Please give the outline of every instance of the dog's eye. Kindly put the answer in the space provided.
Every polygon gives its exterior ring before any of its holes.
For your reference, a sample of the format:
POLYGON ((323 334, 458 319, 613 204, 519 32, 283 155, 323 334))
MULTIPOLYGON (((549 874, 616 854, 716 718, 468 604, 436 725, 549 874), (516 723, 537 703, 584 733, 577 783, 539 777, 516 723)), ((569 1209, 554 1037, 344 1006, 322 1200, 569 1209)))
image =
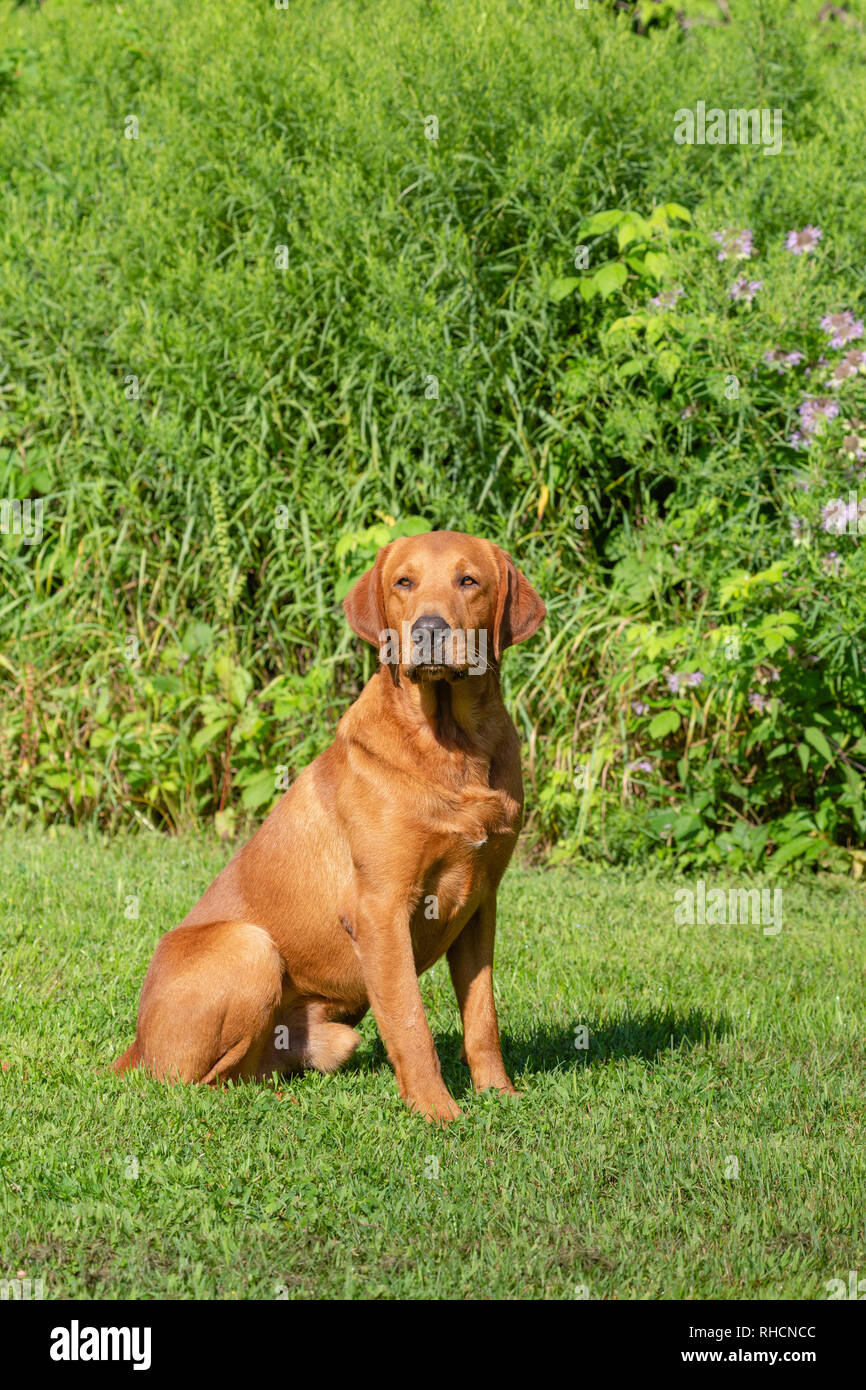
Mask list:
POLYGON ((411 588, 413 581, 407 575, 396 579, 394 587, 411 588))
POLYGON ((478 582, 473 576, 465 575, 459 579, 459 587, 467 588, 479 585, 478 582))

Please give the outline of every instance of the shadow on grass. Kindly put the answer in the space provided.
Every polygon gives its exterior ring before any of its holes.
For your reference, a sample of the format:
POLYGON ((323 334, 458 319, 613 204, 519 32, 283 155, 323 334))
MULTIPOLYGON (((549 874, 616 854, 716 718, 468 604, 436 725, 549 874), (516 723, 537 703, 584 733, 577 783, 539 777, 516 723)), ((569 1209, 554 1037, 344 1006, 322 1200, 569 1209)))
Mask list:
POLYGON ((725 1036, 732 1029, 727 1015, 711 1017, 698 1008, 682 1014, 669 1010, 651 1010, 600 1021, 588 1019, 566 1026, 539 1025, 526 1037, 503 1037, 503 1054, 516 1072, 541 1072, 561 1068, 599 1065, 625 1058, 653 1061, 668 1051, 708 1044, 725 1036), (579 1046, 578 1027, 585 1023, 588 1034, 588 1046, 579 1046))
MULTIPOLYGON (((502 1047, 506 1068, 513 1076, 603 1065, 625 1058, 635 1058, 650 1062, 657 1060, 666 1052, 710 1044, 731 1032, 731 1021, 727 1015, 712 1017, 697 1008, 682 1014, 669 1010, 649 1010, 602 1021, 585 1018, 573 1024, 539 1024, 527 1034, 513 1035, 503 1031, 502 1047), (578 1025, 585 1024, 588 1031, 588 1047, 576 1047, 578 1025)), ((468 1068, 459 1060, 463 1039, 459 1028, 434 1035, 446 1085, 456 1093, 468 1078, 468 1068)), ((365 1048, 347 1064, 347 1069, 377 1069, 388 1065, 381 1040, 376 1036, 371 1049, 365 1048)))

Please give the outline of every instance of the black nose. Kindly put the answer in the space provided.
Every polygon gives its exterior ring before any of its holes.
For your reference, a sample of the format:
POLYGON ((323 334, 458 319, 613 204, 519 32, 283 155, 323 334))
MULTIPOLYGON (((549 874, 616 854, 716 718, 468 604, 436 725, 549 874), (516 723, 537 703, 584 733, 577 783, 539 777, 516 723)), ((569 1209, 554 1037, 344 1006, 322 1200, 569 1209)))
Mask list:
POLYGON ((448 631, 450 626, 447 621, 437 615, 423 615, 415 620, 412 629, 412 638, 420 637, 423 632, 448 631))

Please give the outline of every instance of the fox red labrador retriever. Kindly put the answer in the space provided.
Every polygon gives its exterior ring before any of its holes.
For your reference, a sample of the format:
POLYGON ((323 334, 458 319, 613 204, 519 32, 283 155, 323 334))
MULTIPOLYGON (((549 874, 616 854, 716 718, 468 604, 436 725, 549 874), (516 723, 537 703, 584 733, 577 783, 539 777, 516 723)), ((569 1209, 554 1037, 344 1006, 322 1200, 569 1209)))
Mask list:
POLYGON ((361 1040, 353 1025, 372 1007, 404 1100, 428 1119, 446 1123, 460 1113, 443 1081, 417 978, 445 953, 464 1024, 464 1052, 475 1088, 515 1093, 503 1065, 492 985, 497 889, 522 827, 523 799, 518 736, 500 695, 499 666, 502 650, 533 635, 545 616, 545 605, 506 553, 485 540, 454 532, 435 532, 389 543, 343 601, 352 630, 379 649, 380 667, 340 722, 334 743, 305 769, 250 840, 220 873, 182 923, 159 940, 142 988, 135 1042, 114 1065, 118 1072, 139 1065, 158 1078, 209 1083, 317 1068, 328 1073, 343 1064, 361 1040))

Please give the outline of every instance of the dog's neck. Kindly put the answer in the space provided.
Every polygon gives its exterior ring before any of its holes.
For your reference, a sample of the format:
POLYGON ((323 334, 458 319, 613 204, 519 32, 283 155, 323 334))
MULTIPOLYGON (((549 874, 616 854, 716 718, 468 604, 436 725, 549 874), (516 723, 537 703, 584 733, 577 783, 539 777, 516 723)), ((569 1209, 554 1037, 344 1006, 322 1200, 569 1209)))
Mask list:
POLYGON ((426 681, 396 677, 391 669, 382 666, 378 677, 383 683, 383 692, 408 735, 429 737, 446 753, 456 752, 489 760, 494 752, 500 721, 507 716, 501 696, 498 672, 490 666, 482 675, 470 675, 463 679, 426 681))

